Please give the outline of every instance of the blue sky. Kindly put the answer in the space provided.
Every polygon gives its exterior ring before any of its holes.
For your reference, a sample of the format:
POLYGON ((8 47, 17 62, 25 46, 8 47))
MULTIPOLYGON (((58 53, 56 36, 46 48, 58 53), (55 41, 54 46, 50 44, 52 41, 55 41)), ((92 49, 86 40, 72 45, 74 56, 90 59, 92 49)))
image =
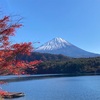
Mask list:
POLYGON ((0 0, 0 7, 2 12, 1 13, 2 16, 7 15, 13 16, 16 15, 24 18, 21 21, 24 26, 16 31, 16 36, 12 38, 12 42, 19 42, 17 43, 24 42, 30 42, 28 41, 35 42, 40 41, 40 44, 34 44, 35 47, 41 45, 49 40, 56 37, 60 37, 81 48, 88 51, 96 53, 100 53, 100 45, 99 47, 100 41, 100 0, 0 0))

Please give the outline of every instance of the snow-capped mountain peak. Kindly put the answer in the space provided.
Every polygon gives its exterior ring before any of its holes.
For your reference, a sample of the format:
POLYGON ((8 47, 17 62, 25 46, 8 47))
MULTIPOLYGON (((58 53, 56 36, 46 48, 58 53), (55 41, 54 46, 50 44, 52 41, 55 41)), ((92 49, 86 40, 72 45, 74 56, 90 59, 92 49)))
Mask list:
POLYGON ((61 38, 56 37, 56 38, 53 39, 49 41, 43 45, 36 49, 36 51, 41 50, 54 50, 66 47, 68 45, 72 45, 70 43, 61 38))
POLYGON ((70 45, 70 43, 63 39, 58 37, 57 37, 52 40, 52 41, 60 43, 67 43, 65 44, 70 45))
POLYGON ((61 38, 57 38, 59 37, 55 38, 49 41, 36 49, 35 52, 45 53, 56 54, 61 54, 66 56, 78 58, 81 57, 95 57, 100 56, 99 54, 95 54, 90 52, 84 51, 86 50, 81 49, 78 47, 72 44, 61 38))

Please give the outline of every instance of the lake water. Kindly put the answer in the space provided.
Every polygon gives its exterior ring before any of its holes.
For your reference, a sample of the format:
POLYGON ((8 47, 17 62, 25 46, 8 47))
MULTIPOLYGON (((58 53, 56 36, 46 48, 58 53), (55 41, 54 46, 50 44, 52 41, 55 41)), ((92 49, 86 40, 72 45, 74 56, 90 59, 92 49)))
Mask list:
MULTIPOLYGON (((35 78, 25 80, 25 79, 20 81, 20 78, 17 79, 17 83, 16 81, 9 81, 9 83, 5 85, 2 86, 3 89, 12 92, 24 92, 26 96, 15 99, 6 99, 9 100, 100 100, 100 77, 99 75, 97 76, 82 76, 66 77, 54 77, 38 78, 38 77, 34 79, 35 78)), ((2 79, 5 78, 3 79, 9 78, 9 79, 12 77, 2 77, 2 79)), ((25 76, 24 78, 26 78, 25 76)), ((13 80, 13 77, 12 78, 13 80)))

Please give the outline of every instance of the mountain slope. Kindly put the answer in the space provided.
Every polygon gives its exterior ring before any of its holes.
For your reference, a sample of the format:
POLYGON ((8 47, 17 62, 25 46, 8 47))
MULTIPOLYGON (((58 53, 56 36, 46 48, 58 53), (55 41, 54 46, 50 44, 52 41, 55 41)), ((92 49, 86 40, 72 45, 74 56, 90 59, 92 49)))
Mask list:
POLYGON ((44 51, 42 50, 54 50, 62 48, 67 46, 68 44, 68 46, 71 45, 70 43, 61 38, 54 38, 54 39, 48 42, 36 49, 36 50, 40 51, 40 50, 44 51))
POLYGON ((93 57, 100 56, 99 54, 95 54, 90 52, 88 52, 79 48, 68 42, 61 38, 55 38, 49 41, 43 45, 39 47, 34 51, 44 53, 58 54, 61 54, 67 56, 76 58, 83 57, 93 57))

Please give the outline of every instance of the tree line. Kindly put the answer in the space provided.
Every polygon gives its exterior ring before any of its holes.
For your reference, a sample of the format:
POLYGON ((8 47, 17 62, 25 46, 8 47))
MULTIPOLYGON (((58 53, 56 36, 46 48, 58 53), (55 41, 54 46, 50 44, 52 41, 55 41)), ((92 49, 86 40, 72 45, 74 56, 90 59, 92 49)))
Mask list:
POLYGON ((38 60, 42 60, 42 62, 36 66, 36 70, 34 71, 32 71, 29 67, 26 71, 28 72, 26 73, 32 74, 36 73, 37 74, 54 74, 61 73, 68 74, 73 73, 77 74, 82 73, 100 73, 100 57, 84 58, 72 58, 61 55, 57 55, 45 53, 40 53, 34 52, 29 56, 20 56, 20 59, 29 60, 27 61, 38 60))

